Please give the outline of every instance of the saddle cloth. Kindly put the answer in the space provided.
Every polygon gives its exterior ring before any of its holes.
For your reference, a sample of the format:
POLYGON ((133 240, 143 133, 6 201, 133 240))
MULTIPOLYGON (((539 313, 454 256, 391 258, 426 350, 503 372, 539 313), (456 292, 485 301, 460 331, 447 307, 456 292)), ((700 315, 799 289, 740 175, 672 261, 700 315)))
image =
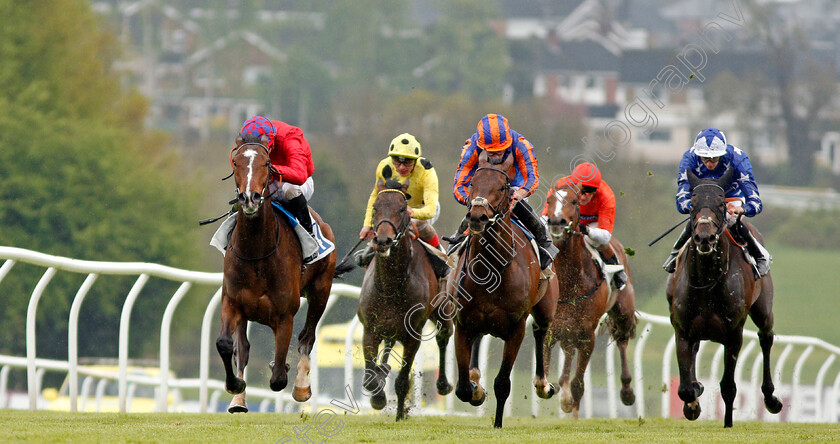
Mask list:
MULTIPOLYGON (((271 202, 275 210, 286 217, 299 239, 304 260, 304 264, 310 264, 316 262, 330 254, 335 248, 335 244, 323 236, 319 225, 315 222, 315 218, 311 216, 313 232, 313 236, 309 234, 291 213, 275 202, 271 202)), ((236 214, 234 213, 227 218, 211 238, 210 245, 216 248, 224 255, 227 247, 230 235, 236 223, 236 214)))

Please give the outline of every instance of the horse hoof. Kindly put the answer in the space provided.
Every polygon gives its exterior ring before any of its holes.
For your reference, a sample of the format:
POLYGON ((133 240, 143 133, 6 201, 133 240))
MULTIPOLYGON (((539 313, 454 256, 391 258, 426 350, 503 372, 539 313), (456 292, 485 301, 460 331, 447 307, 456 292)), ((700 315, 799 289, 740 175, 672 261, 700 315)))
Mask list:
POLYGON ((561 410, 565 413, 570 413, 574 410, 573 409, 574 406, 572 401, 565 401, 561 400, 561 410))
POLYGON ((370 398, 371 407, 376 410, 381 410, 385 407, 387 403, 387 399, 385 395, 380 393, 380 394, 375 395, 370 398))
POLYGON ((776 396, 772 396, 768 398, 765 398, 764 402, 767 409, 770 413, 775 414, 779 413, 783 406, 780 400, 776 396))
POLYGON ((437 391, 439 395, 443 396, 447 395, 452 392, 453 388, 454 387, 445 380, 439 380, 437 383, 437 391))
POLYGON ((293 399, 298 402, 305 402, 309 400, 311 396, 312 392, 311 391, 311 387, 300 388, 298 387, 294 387, 293 392, 293 399))
POLYGON ((247 406, 243 405, 230 405, 228 409, 228 412, 232 414, 237 413, 246 413, 249 411, 248 410, 247 406))
POLYGON ((473 395, 469 402, 473 406, 479 406, 483 404, 486 399, 486 390, 478 384, 472 383, 475 384, 475 390, 473 391, 473 395))
POLYGON ((703 384, 698 381, 693 383, 696 393, 696 397, 698 398, 702 395, 704 391, 704 387, 703 384))
POLYGON ((234 378, 234 380, 226 383, 225 388, 228 393, 235 395, 242 393, 246 389, 246 384, 244 380, 238 378, 234 378))
POLYGON ((556 386, 552 383, 548 383, 546 387, 542 390, 537 389, 536 392, 539 397, 543 399, 549 399, 553 397, 557 392, 556 386))
POLYGON ((632 389, 629 389, 625 390, 621 390, 620 396, 623 404, 627 406, 633 405, 635 402, 635 394, 633 390, 632 389))
POLYGON ((701 410, 699 402, 695 401, 691 403, 684 403, 683 411, 685 418, 692 421, 695 420, 700 416, 701 410))

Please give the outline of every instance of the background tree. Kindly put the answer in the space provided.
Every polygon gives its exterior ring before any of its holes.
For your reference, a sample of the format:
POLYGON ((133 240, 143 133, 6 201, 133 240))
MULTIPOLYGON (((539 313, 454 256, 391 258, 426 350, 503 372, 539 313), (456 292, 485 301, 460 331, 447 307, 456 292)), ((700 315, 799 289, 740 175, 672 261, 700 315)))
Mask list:
MULTIPOLYGON (((119 52, 113 36, 103 31, 87 0, 55 0, 25 3, 0 1, 0 124, 0 243, 78 259, 116 261, 146 261, 186 268, 200 267, 197 236, 185 227, 194 227, 199 194, 188 170, 173 153, 165 151, 166 138, 143 129, 148 103, 133 91, 123 89, 118 75, 110 68, 119 52)), ((101 280, 94 287, 82 313, 82 324, 98 327, 82 334, 80 356, 112 355, 116 354, 119 312, 132 281, 101 280)), ((21 338, 28 299, 41 271, 18 265, 16 271, 5 278, 0 289, 0 353, 21 354, 25 348, 21 338)), ((69 305, 80 283, 78 277, 58 275, 49 287, 39 308, 38 330, 62 338, 57 332, 66 331, 69 305)), ((131 335, 133 358, 146 355, 154 344, 160 312, 149 307, 161 306, 172 293, 167 284, 152 284, 144 291, 134 310, 133 322, 154 333, 131 335)), ((66 357, 66 342, 38 342, 39 356, 66 357)), ((193 329, 197 322, 185 321, 174 330, 193 329)))

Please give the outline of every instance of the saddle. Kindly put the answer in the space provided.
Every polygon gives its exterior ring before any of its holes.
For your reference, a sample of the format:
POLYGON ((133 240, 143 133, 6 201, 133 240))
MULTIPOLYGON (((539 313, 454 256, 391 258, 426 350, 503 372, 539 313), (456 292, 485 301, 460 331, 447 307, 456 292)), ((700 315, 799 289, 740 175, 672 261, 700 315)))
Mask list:
MULTIPOLYGON (((307 265, 316 262, 330 254, 335 248, 335 244, 325 237, 324 237, 319 225, 316 221, 314 217, 311 217, 312 223, 312 236, 307 232, 299 222, 291 213, 276 202, 271 202, 277 215, 281 215, 288 220, 300 242, 302 254, 304 258, 304 264, 307 265)), ((236 224, 236 218, 237 214, 233 213, 226 218, 211 238, 210 245, 216 248, 224 255, 229 243, 229 239, 236 224)))

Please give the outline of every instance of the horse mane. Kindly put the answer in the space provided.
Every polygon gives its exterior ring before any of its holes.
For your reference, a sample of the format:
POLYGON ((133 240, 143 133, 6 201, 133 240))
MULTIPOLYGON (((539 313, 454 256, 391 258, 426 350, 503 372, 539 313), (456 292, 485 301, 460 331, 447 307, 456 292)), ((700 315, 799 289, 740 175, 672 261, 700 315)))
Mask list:
POLYGON ((244 143, 261 143, 261 136, 256 134, 249 133, 241 137, 244 143))
POLYGON ((399 182, 399 181, 395 179, 389 178, 380 186, 380 189, 402 189, 404 185, 399 182))

